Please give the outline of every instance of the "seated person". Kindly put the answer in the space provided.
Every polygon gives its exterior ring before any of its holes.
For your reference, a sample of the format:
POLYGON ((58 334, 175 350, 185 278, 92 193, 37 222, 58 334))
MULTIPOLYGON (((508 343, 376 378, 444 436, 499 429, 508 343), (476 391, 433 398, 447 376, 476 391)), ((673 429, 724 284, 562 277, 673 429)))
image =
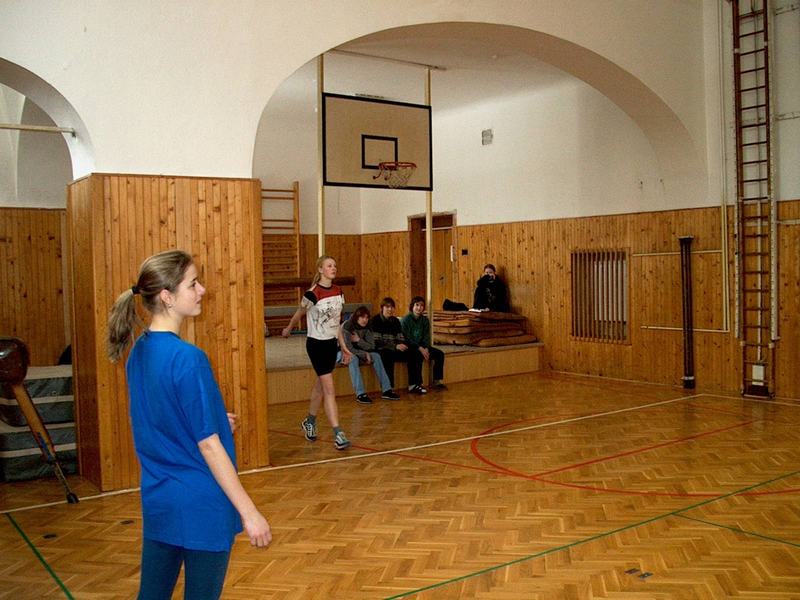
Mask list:
POLYGON ((408 369, 408 390, 412 393, 423 394, 427 393, 427 389, 422 386, 422 354, 411 350, 404 337, 400 321, 394 315, 396 305, 394 300, 390 297, 386 297, 381 302, 381 312, 370 320, 369 326, 375 336, 375 344, 382 359, 392 388, 394 388, 394 365, 396 361, 406 362, 408 369))
POLYGON ((447 389, 443 382, 444 354, 441 350, 431 345, 431 328, 429 319, 424 314, 426 304, 425 299, 420 296, 415 296, 411 301, 408 314, 401 319, 402 330, 407 341, 412 348, 419 351, 423 359, 431 362, 433 370, 433 389, 447 389))
POLYGON ((382 398, 392 400, 398 400, 399 396, 392 390, 392 386, 387 375, 381 358, 375 347, 373 332, 368 327, 370 312, 366 306, 359 306, 342 326, 342 335, 347 349, 355 356, 348 364, 350 377, 356 396, 356 401, 362 404, 369 404, 373 402, 366 393, 360 370, 360 364, 371 364, 381 386, 382 398))
POLYGON ((504 282, 497 276, 496 269, 493 264, 486 264, 484 267, 484 274, 478 281, 474 296, 473 309, 496 311, 501 312, 509 312, 510 308, 507 298, 507 291, 504 282))

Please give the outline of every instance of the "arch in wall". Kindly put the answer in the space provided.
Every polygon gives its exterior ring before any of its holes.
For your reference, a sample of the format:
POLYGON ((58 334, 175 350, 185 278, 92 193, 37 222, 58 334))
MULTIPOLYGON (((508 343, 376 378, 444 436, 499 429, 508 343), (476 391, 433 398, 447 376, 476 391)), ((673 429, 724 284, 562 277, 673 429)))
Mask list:
POLYGON ((75 136, 64 134, 70 157, 73 179, 78 174, 84 174, 94 171, 95 156, 88 130, 78 113, 64 96, 55 88, 36 74, 14 63, 0 58, 0 82, 22 94, 43 110, 57 126, 75 130, 75 136))
MULTIPOLYGON (((528 28, 500 24, 469 22, 437 22, 381 30, 340 44, 337 48, 378 57, 400 58, 422 63, 438 63, 435 56, 425 56, 426 49, 441 55, 447 44, 462 45, 472 40, 495 40, 499 51, 520 53, 553 66, 586 83, 601 93, 628 115, 639 127, 653 148, 663 177, 662 181, 671 199, 692 198, 704 198, 707 190, 707 168, 705 160, 698 151, 687 128, 673 109, 643 81, 615 62, 587 48, 568 40, 528 28)), ((266 100, 262 113, 263 117, 270 99, 266 100)))

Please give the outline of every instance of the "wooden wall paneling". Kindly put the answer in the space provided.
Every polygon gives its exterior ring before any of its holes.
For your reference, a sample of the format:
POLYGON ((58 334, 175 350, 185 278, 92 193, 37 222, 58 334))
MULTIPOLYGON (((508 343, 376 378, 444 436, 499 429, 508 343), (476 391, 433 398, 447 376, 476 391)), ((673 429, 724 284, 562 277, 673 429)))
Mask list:
MULTIPOLYGON (((678 235, 693 235, 694 318, 696 328, 712 330, 695 332, 696 375, 699 389, 738 391, 740 384, 739 346, 733 332, 723 332, 722 260, 728 260, 730 311, 734 309, 734 268, 733 210, 727 211, 728 256, 721 255, 720 208, 706 208, 592 217, 457 227, 456 265, 458 297, 454 299, 471 305, 475 284, 486 261, 495 263, 504 272, 514 311, 527 316, 534 332, 544 343, 540 358, 545 367, 566 371, 680 385, 682 373, 681 291, 678 235), (620 248, 628 250, 628 341, 624 345, 571 339, 571 274, 570 251, 579 248, 602 250, 620 248), (642 329, 643 325, 656 325, 675 329, 642 329)), ((797 225, 781 225, 779 233, 780 255, 780 339, 776 356, 778 394, 800 398, 800 383, 792 375, 799 358, 800 262, 797 225)), ((363 298, 376 304, 387 293, 394 296, 403 312, 411 291, 396 283, 406 279, 401 268, 399 243, 407 248, 407 235, 393 233, 361 235, 363 298)), ((800 201, 780 202, 781 219, 800 219, 800 201)), ((583 287, 575 293, 590 293, 583 287)))
POLYGON ((65 210, 13 208, 0 208, 0 334, 17 336, 28 345, 32 365, 54 365, 67 344, 68 325, 65 316, 65 264, 63 258, 64 239, 62 229, 65 210))
MULTIPOLYGON (((72 183, 68 189, 67 216, 69 243, 70 276, 73 288, 72 321, 77 325, 73 329, 72 347, 73 361, 73 386, 79 467, 81 474, 92 481, 100 481, 102 477, 102 467, 98 402, 98 381, 96 348, 97 324, 94 312, 95 297, 93 291, 95 285, 93 241, 98 236, 94 230, 92 197, 98 194, 92 188, 103 184, 99 181, 88 177, 72 183)), ((103 248, 106 257, 112 255, 103 248)))
POLYGON ((796 374, 800 359, 800 249, 800 225, 796 224, 800 216, 800 200, 796 201, 779 203, 779 219, 796 223, 779 225, 777 239, 780 274, 778 281, 778 297, 779 307, 778 334, 781 339, 777 342, 775 355, 776 363, 776 390, 778 395, 796 398, 800 398, 800 382, 796 374))
POLYGON ((70 262, 75 284, 75 321, 87 324, 73 334, 76 356, 79 451, 82 473, 104 490, 117 489, 138 484, 138 472, 128 420, 127 397, 123 362, 112 366, 105 357, 106 318, 116 296, 132 284, 141 261, 155 252, 174 247, 185 249, 196 257, 204 284, 209 290, 201 317, 186 322, 182 335, 208 353, 228 409, 241 414, 242 428, 235 438, 240 468, 268 465, 267 443, 266 386, 262 330, 263 312, 261 262, 259 189, 258 181, 126 175, 97 174, 71 184, 68 210, 72 257, 70 262))
POLYGON ((409 256, 410 250, 408 232, 390 232, 382 234, 367 234, 362 236, 361 245, 362 300, 372 303, 374 312, 379 311, 380 301, 383 297, 390 296, 396 300, 398 317, 404 315, 411 297, 409 265, 409 256))
MULTIPOLYGON (((347 302, 369 301, 364 298, 361 285, 362 273, 361 246, 361 236, 356 234, 333 234, 325 236, 326 253, 336 259, 339 275, 354 275, 357 283, 353 286, 342 286, 347 302)), ((318 258, 317 241, 317 235, 301 235, 300 266, 301 277, 307 276, 310 284, 315 272, 315 265, 318 258)))

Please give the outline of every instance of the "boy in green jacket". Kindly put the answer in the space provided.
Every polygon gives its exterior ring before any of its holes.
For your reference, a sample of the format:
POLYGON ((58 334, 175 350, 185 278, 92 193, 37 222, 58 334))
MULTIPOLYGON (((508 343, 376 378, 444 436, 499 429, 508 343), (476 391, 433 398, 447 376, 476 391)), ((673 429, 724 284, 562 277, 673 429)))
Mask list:
POLYGON ((409 307, 409 313, 401 319, 402 330, 406 340, 413 351, 419 351, 424 361, 428 361, 432 364, 433 372, 433 389, 446 389, 443 379, 444 361, 444 353, 439 349, 431 345, 431 328, 429 319, 423 314, 426 306, 424 298, 416 295, 411 301, 409 307))

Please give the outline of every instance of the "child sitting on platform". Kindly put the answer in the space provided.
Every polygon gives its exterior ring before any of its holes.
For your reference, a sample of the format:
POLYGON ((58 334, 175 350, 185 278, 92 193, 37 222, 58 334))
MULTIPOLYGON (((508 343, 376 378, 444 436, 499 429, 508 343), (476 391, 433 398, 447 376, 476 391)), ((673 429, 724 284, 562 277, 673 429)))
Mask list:
POLYGON ((342 326, 342 336, 348 349, 355 357, 348 364, 350 377, 356 396, 356 402, 363 404, 371 404, 372 400, 365 391, 363 380, 360 371, 360 364, 371 364, 381 386, 383 399, 398 400, 399 396, 394 392, 380 355, 375 348, 374 334, 368 326, 370 318, 370 312, 368 308, 360 305, 342 326))
POLYGON ((423 358, 419 352, 413 351, 406 342, 399 319, 393 315, 396 307, 394 299, 386 296, 381 302, 381 312, 370 320, 370 329, 374 332, 376 346, 381 357, 390 381, 394 388, 394 364, 398 361, 407 363, 408 373, 409 392, 416 394, 426 394, 427 390, 422 384, 422 366, 423 358))
POLYGON ((409 307, 409 313, 401 319, 402 330, 406 340, 414 351, 418 351, 424 360, 428 361, 432 364, 433 372, 433 389, 446 389, 443 379, 444 361, 444 353, 439 349, 431 345, 431 328, 429 319, 423 314, 426 306, 425 299, 420 296, 415 296, 411 301, 409 307))

